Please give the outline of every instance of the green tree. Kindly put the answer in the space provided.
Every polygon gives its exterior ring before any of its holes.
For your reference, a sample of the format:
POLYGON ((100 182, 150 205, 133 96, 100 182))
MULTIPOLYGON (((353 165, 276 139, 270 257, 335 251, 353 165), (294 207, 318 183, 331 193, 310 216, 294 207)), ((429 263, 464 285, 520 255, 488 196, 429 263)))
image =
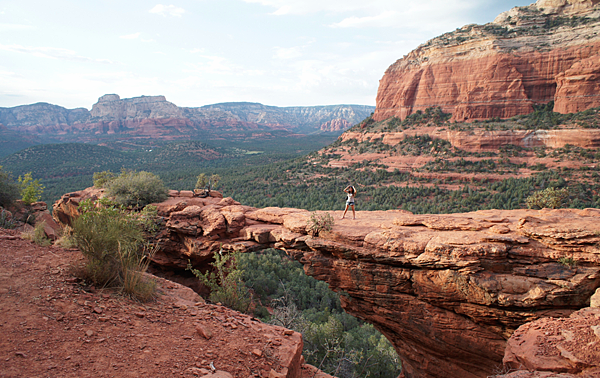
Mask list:
POLYGON ((215 189, 220 181, 221 179, 220 175, 216 174, 214 174, 209 177, 207 177, 205 173, 200 173, 197 177, 195 188, 196 189, 204 189, 206 193, 210 193, 211 189, 215 189))
POLYGON ((527 207, 530 209, 538 209, 547 208, 556 209, 562 207, 569 196, 568 188, 564 188, 558 189, 551 187, 542 190, 534 193, 533 195, 529 196, 526 200, 527 207))
POLYGON ((247 312, 252 300, 250 293, 242 280, 243 271, 238 268, 239 253, 224 253, 221 248, 219 252, 215 252, 213 257, 215 261, 211 264, 214 270, 202 273, 200 270, 192 268, 190 263, 187 268, 200 280, 200 282, 209 288, 211 292, 209 298, 213 303, 221 303, 228 307, 241 312, 247 312))
POLYGON ((208 183, 208 180, 205 173, 202 173, 197 176, 196 186, 195 184, 195 189, 205 189, 208 183))
POLYGON ((94 172, 93 177, 93 182, 95 187, 98 188, 104 188, 110 181, 114 180, 117 176, 117 175, 109 170, 105 171, 99 172, 94 172))
POLYGON ((0 165, 0 207, 6 207, 12 204, 19 196, 19 187, 14 181, 11 177, 9 173, 5 172, 0 165))
POLYGON ((40 183, 38 179, 33 180, 31 172, 24 174, 24 177, 19 176, 18 181, 21 193, 22 200, 24 204, 29 205, 40 200, 43 193, 44 187, 40 183))
POLYGON ((325 282, 316 280, 304 273, 302 264, 292 259, 283 252, 271 249, 256 253, 244 253, 239 256, 240 267, 243 271, 242 279, 255 295, 256 303, 254 314, 261 317, 264 321, 292 329, 303 334, 305 345, 303 355, 308 362, 335 376, 342 378, 375 377, 396 378, 400 372, 401 364, 395 350, 388 340, 371 325, 366 324, 346 313, 342 310, 338 294, 330 290, 325 282), (271 315, 261 304, 272 308, 271 315))
POLYGON ((212 174, 209 180, 209 191, 216 188, 221 179, 220 175, 216 174, 212 174))

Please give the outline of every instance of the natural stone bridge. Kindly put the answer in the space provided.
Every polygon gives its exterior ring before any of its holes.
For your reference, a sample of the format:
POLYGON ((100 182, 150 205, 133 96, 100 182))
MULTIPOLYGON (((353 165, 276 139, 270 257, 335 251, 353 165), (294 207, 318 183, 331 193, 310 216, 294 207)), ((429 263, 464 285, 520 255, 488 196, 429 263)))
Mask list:
MULTIPOLYGON (((315 236, 307 233, 309 211, 289 208, 255 208, 243 205, 216 192, 207 198, 194 197, 191 191, 170 191, 170 199, 158 205, 158 212, 166 222, 156 238, 160 248, 154 259, 154 263, 173 269, 185 269, 189 259, 196 266, 205 265, 218 249, 249 251, 272 247, 285 250, 304 264, 306 273, 329 284, 332 289, 340 293, 343 308, 349 313, 371 323, 392 342, 403 362, 403 374, 407 377, 486 377, 501 367, 507 340, 520 325, 542 317, 564 317, 581 308, 589 306, 590 297, 600 285, 600 210, 496 210, 444 215, 414 215, 405 211, 387 211, 357 212, 357 220, 340 220, 341 211, 330 211, 336 220, 332 230, 315 236)), ((54 218, 67 224, 77 213, 77 205, 82 199, 102 196, 102 190, 90 189, 65 195, 54 206, 54 218)))

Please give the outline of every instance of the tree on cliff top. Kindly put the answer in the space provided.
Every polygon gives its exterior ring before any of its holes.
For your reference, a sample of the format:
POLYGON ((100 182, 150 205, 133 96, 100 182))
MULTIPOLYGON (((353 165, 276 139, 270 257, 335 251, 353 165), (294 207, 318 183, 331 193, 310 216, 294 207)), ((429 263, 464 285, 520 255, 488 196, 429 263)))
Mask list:
POLYGON ((41 185, 38 179, 33 180, 31 171, 23 176, 24 177, 19 176, 18 181, 22 198, 22 200, 25 205, 29 205, 40 200, 44 189, 44 186, 41 185))
POLYGON ((160 177, 152 173, 144 171, 139 172, 127 170, 122 170, 120 175, 116 176, 109 171, 94 173, 94 186, 106 188, 108 196, 113 197, 116 202, 121 205, 140 208, 152 203, 164 201, 168 197, 166 188, 160 177))
POLYGON ((527 198, 526 201, 527 207, 530 209, 539 209, 546 208, 555 209, 563 207, 565 203, 569 196, 569 192, 567 188, 563 188, 559 189, 552 187, 550 187, 543 190, 536 192, 527 198))

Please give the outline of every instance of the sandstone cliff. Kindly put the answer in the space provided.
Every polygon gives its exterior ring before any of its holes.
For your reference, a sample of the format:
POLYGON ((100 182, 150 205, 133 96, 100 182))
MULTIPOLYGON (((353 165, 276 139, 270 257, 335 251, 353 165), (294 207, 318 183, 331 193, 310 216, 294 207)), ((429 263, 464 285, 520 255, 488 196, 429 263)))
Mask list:
MULTIPOLYGON (((156 239, 160 249, 153 259, 156 264, 173 269, 182 269, 189 260, 201 267, 222 244, 224 249, 249 251, 270 247, 284 249, 304 263, 307 274, 329 283, 330 287, 341 294, 342 304, 346 311, 375 325, 393 344, 403 362, 403 374, 407 377, 486 377, 501 368, 507 340, 519 326, 543 317, 564 317, 589 304, 591 296, 600 285, 600 229, 597 222, 600 210, 496 210, 446 215, 414 215, 405 211, 358 212, 358 221, 337 220, 331 231, 312 235, 307 228, 310 213, 306 210, 274 208, 258 209, 242 205, 230 198, 223 198, 217 193, 207 198, 198 198, 191 192, 172 191, 168 200, 158 205, 159 215, 164 218, 165 226, 156 239)), ((83 198, 96 198, 103 193, 93 188, 63 196, 54 206, 54 218, 66 224, 77 214, 76 206, 83 198)), ((336 220, 342 212, 331 212, 336 220)))
POLYGON ((600 11, 597 0, 540 0, 529 6, 515 8, 498 16, 493 22, 485 25, 469 25, 428 41, 389 67, 380 82, 374 118, 379 121, 394 116, 403 119, 416 111, 438 106, 459 121, 499 117, 504 118, 532 112, 534 105, 555 101, 555 111, 563 113, 580 111, 600 105, 598 92, 600 64, 598 56, 600 49, 600 11))

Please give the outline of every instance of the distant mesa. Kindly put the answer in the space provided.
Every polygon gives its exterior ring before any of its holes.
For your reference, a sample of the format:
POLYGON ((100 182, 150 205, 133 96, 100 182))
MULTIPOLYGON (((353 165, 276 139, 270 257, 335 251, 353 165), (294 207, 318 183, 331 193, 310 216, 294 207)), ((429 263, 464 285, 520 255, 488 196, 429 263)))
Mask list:
POLYGON ((116 94, 107 94, 102 96, 98 99, 98 103, 109 102, 115 101, 119 101, 120 100, 120 96, 116 94))
POLYGON ((278 107, 246 102, 231 102, 190 108, 178 106, 168 101, 165 96, 143 96, 123 99, 117 94, 105 94, 99 98, 90 111, 84 108, 68 109, 52 104, 40 103, 9 108, 0 108, 0 123, 8 129, 31 135, 41 135, 60 141, 73 141, 88 142, 99 137, 116 134, 126 138, 186 139, 191 137, 246 138, 249 130, 253 131, 252 135, 266 135, 273 131, 298 134, 309 134, 323 132, 342 132, 367 117, 376 109, 372 106, 352 105, 339 105, 296 107, 278 107))
POLYGON ((534 110, 533 106, 554 101, 554 111, 561 113, 579 112, 600 105, 600 6, 597 0, 540 0, 530 6, 516 7, 499 15, 493 22, 483 25, 468 25, 430 40, 397 61, 386 70, 378 90, 374 119, 379 121, 392 117, 405 118, 409 115, 432 106, 440 106, 444 112, 453 114, 452 120, 460 121, 510 117, 530 113, 534 110))

